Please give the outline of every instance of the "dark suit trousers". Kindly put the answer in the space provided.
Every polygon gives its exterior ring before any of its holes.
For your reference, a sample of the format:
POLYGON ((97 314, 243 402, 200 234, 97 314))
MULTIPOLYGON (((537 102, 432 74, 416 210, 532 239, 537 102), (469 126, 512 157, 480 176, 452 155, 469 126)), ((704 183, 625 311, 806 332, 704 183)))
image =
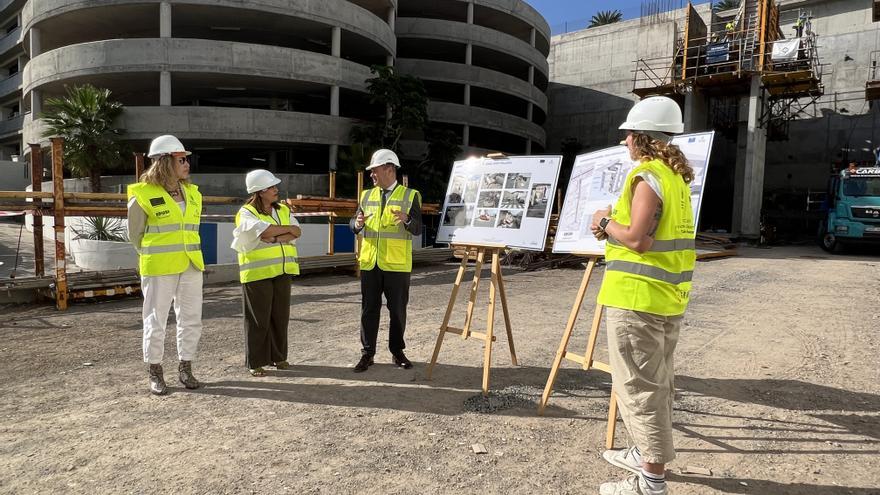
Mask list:
POLYGON ((246 363, 247 368, 252 369, 287 360, 288 352, 288 327, 290 312, 291 290, 291 275, 283 274, 270 279, 259 280, 242 284, 246 363))
POLYGON ((404 335, 406 324, 406 315, 409 293, 411 272, 395 272, 381 271, 378 266, 368 271, 361 271, 362 308, 361 325, 362 354, 371 356, 375 355, 383 293, 385 297, 390 315, 390 327, 388 347, 392 354, 405 349, 404 335))

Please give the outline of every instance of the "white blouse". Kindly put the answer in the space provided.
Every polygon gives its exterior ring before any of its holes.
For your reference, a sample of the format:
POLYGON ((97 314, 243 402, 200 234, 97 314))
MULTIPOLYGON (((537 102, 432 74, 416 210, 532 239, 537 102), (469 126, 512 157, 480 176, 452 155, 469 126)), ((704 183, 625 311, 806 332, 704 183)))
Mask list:
MULTIPOLYGON (((249 210, 242 208, 239 212, 239 224, 233 231, 233 240, 231 244, 231 248, 240 253, 245 253, 257 248, 260 244, 260 236, 271 224, 260 219, 249 210)), ((301 226, 292 213, 290 215, 290 225, 297 226, 301 226)), ((277 210, 273 209, 272 216, 276 223, 273 225, 280 225, 277 210)), ((295 245, 297 240, 295 239, 287 243, 295 245)))

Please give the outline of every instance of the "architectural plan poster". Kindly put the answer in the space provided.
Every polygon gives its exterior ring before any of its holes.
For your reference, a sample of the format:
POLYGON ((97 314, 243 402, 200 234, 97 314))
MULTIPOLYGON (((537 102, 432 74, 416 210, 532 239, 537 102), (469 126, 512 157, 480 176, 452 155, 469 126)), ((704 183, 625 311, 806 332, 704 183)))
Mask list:
POLYGON ((561 156, 515 156, 498 159, 478 158, 455 162, 453 167, 442 210, 436 242, 464 244, 503 244, 507 246, 539 251, 544 249, 548 226, 561 163, 561 156))
MULTIPOLYGON (((553 252, 562 253, 604 254, 604 241, 597 241, 589 230, 593 212, 614 204, 620 195, 627 175, 632 169, 634 165, 625 146, 614 147, 578 156, 575 161, 559 221, 553 252)), ((695 180, 690 184, 695 221, 698 221, 710 153, 715 131, 676 136, 671 143, 678 145, 688 159, 690 165, 694 170, 695 180)))

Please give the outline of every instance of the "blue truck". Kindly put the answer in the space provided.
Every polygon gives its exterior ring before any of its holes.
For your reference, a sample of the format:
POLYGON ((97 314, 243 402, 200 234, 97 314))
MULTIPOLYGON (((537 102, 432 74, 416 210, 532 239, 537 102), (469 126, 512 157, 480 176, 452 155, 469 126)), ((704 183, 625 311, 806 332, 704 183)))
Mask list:
POLYGON ((819 242, 821 247, 828 252, 837 252, 843 245, 861 243, 874 243, 880 247, 880 166, 871 168, 849 168, 832 177, 829 183, 828 206, 826 215, 819 228, 819 242))

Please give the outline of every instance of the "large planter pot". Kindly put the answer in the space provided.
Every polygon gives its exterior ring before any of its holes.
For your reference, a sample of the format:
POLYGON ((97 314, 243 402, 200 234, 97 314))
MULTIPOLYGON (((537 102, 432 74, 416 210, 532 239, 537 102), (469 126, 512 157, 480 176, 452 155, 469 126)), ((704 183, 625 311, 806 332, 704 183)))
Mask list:
POLYGON ((86 270, 93 270, 97 271, 130 268, 138 268, 138 255, 132 245, 126 242, 106 241, 101 241, 86 239, 74 239, 70 244, 70 250, 76 265, 86 270))

